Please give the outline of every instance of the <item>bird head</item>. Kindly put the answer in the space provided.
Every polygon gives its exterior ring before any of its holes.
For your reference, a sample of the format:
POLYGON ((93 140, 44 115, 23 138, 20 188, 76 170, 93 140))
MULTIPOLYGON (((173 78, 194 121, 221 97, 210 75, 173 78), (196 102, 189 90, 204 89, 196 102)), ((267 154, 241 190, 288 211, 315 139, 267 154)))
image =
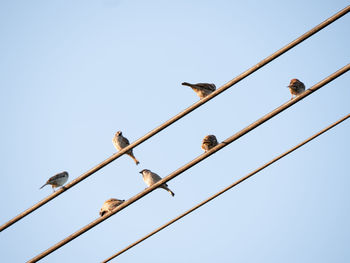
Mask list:
POLYGON ((289 82, 291 83, 286 87, 291 87, 292 86, 296 83, 301 82, 297 79, 293 79, 289 82))
POLYGON ((144 169, 138 173, 143 174, 146 172, 146 173, 151 171, 147 169, 144 169))
POLYGON ((208 135, 203 138, 203 142, 209 142, 213 140, 217 140, 216 139, 215 135, 208 135))
POLYGON ((115 135, 116 136, 121 136, 122 134, 122 132, 121 131, 117 131, 115 135))

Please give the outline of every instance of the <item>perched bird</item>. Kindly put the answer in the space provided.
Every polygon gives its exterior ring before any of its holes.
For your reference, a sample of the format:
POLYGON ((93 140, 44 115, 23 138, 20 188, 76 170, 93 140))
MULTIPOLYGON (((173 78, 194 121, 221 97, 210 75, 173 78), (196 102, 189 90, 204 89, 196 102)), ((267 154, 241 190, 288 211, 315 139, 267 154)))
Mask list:
MULTIPOLYGON (((143 169, 143 170, 139 172, 142 174, 144 182, 149 186, 153 185, 154 184, 162 179, 160 176, 155 173, 154 173, 147 169, 143 169)), ((165 183, 158 187, 165 189, 166 190, 173 196, 176 195, 167 187, 169 186, 165 183)))
POLYGON ((113 198, 111 198, 104 202, 104 203, 99 213, 101 217, 102 216, 107 213, 111 211, 124 202, 126 200, 121 200, 113 198))
POLYGON ((55 188, 62 186, 67 182, 68 178, 69 177, 68 172, 64 171, 64 172, 59 173, 55 175, 48 179, 48 180, 40 189, 47 185, 51 185, 54 192, 55 192, 55 188))
POLYGON ((293 99, 293 95, 299 96, 297 95, 299 95, 305 91, 305 86, 302 82, 297 79, 292 79, 287 87, 290 89, 290 92, 292 95, 291 99, 293 99))
MULTIPOLYGON (((112 141, 113 141, 113 144, 118 151, 126 147, 130 144, 127 138, 123 137, 122 133, 121 131, 117 131, 115 135, 112 141)), ((139 163, 139 162, 135 157, 133 153, 133 149, 131 149, 125 153, 128 155, 135 161, 136 165, 140 164, 139 163)))
POLYGON ((203 83, 192 84, 185 82, 183 82, 182 85, 191 87, 196 93, 200 98, 201 99, 202 99, 211 93, 215 91, 216 87, 215 84, 203 83))
POLYGON ((218 143, 218 142, 215 136, 216 135, 208 135, 204 137, 202 143, 201 147, 205 152, 209 151, 209 150, 219 144, 218 143))

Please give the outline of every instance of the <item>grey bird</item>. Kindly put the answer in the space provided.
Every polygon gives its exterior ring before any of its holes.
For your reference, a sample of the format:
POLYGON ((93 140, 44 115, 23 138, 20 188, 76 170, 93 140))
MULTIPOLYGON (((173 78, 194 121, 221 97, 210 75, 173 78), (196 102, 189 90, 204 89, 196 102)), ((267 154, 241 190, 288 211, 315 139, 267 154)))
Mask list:
POLYGON ((292 79, 287 87, 290 89, 290 92, 292 95, 291 99, 293 99, 293 95, 299 96, 297 95, 299 95, 305 91, 305 86, 302 82, 297 79, 292 79))
POLYGON ((99 213, 101 217, 102 216, 109 212, 110 212, 125 201, 126 200, 121 200, 113 198, 111 198, 104 202, 104 203, 99 213))
POLYGON ((51 185, 54 192, 55 192, 55 188, 62 186, 67 182, 68 178, 69 177, 68 172, 64 171, 64 172, 59 173, 49 178, 47 182, 41 187, 40 188, 41 190, 44 186, 48 185, 51 185))
MULTIPOLYGON (((154 173, 147 169, 143 169, 143 170, 138 173, 140 173, 142 174, 144 182, 149 186, 153 185, 154 184, 162 179, 160 176, 155 173, 154 173)), ((175 194, 167 187, 169 186, 165 183, 159 186, 159 187, 164 189, 170 193, 173 197, 175 194)))
POLYGON ((216 88, 215 84, 203 83, 192 84, 185 82, 183 82, 182 85, 191 87, 193 91, 195 91, 198 96, 202 99, 210 94, 216 90, 216 88))
POLYGON ((202 143, 201 148, 206 152, 208 151, 217 145, 218 145, 218 142, 215 135, 208 135, 204 137, 202 143))
MULTIPOLYGON (((119 151, 124 148, 131 144, 130 143, 127 138, 123 137, 122 133, 121 131, 117 131, 112 141, 115 148, 119 151)), ((133 149, 131 149, 125 153, 128 155, 135 161, 136 165, 140 164, 139 163, 139 162, 135 157, 133 153, 133 149)))

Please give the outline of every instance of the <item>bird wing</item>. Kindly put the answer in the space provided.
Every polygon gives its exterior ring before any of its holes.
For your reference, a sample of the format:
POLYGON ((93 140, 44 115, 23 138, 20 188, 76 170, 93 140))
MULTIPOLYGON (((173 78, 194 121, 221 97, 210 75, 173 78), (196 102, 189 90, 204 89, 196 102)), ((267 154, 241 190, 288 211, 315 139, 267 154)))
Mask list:
POLYGON ((130 144, 128 139, 124 137, 123 138, 123 142, 127 145, 129 145, 130 144))
POLYGON ((112 211, 110 210, 112 210, 118 206, 122 203, 124 202, 124 200, 114 199, 116 198, 112 198, 110 199, 105 202, 106 206, 106 210, 112 211))
POLYGON ((114 198, 111 198, 106 201, 105 202, 105 203, 109 203, 114 201, 118 201, 118 200, 114 198))
MULTIPOLYGON (((153 184, 161 180, 162 178, 157 174, 152 172, 151 177, 153 182, 151 183, 153 184)), ((167 187, 167 184, 166 183, 162 184, 167 187)))
POLYGON ((66 175, 63 171, 62 173, 59 173, 49 178, 48 183, 51 182, 53 182, 61 178, 66 177, 66 175))
POLYGON ((213 135, 210 137, 210 141, 214 144, 218 144, 216 137, 213 135))
POLYGON ((158 174, 154 173, 152 173, 152 180, 153 178, 155 182, 156 182, 162 179, 158 174))
POLYGON ((198 83, 193 86, 197 86, 198 88, 207 89, 205 90, 215 91, 216 87, 214 84, 204 83, 198 83))

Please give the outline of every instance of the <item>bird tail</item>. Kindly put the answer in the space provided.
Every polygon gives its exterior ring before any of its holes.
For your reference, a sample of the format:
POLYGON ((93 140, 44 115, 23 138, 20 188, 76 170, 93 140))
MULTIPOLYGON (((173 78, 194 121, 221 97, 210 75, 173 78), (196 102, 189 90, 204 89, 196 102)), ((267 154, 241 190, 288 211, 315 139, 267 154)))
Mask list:
POLYGON ((164 188, 166 190, 174 197, 176 195, 166 186, 161 187, 164 188))
POLYGON ((128 154, 135 162, 136 166, 137 165, 140 163, 133 154, 128 154))
POLYGON ((174 198, 175 194, 169 189, 168 190, 168 191, 174 198))
POLYGON ((182 85, 192 87, 193 85, 189 83, 185 82, 183 82, 182 85))
POLYGON ((45 183, 44 185, 39 188, 40 189, 41 189, 45 186, 49 184, 45 183))

